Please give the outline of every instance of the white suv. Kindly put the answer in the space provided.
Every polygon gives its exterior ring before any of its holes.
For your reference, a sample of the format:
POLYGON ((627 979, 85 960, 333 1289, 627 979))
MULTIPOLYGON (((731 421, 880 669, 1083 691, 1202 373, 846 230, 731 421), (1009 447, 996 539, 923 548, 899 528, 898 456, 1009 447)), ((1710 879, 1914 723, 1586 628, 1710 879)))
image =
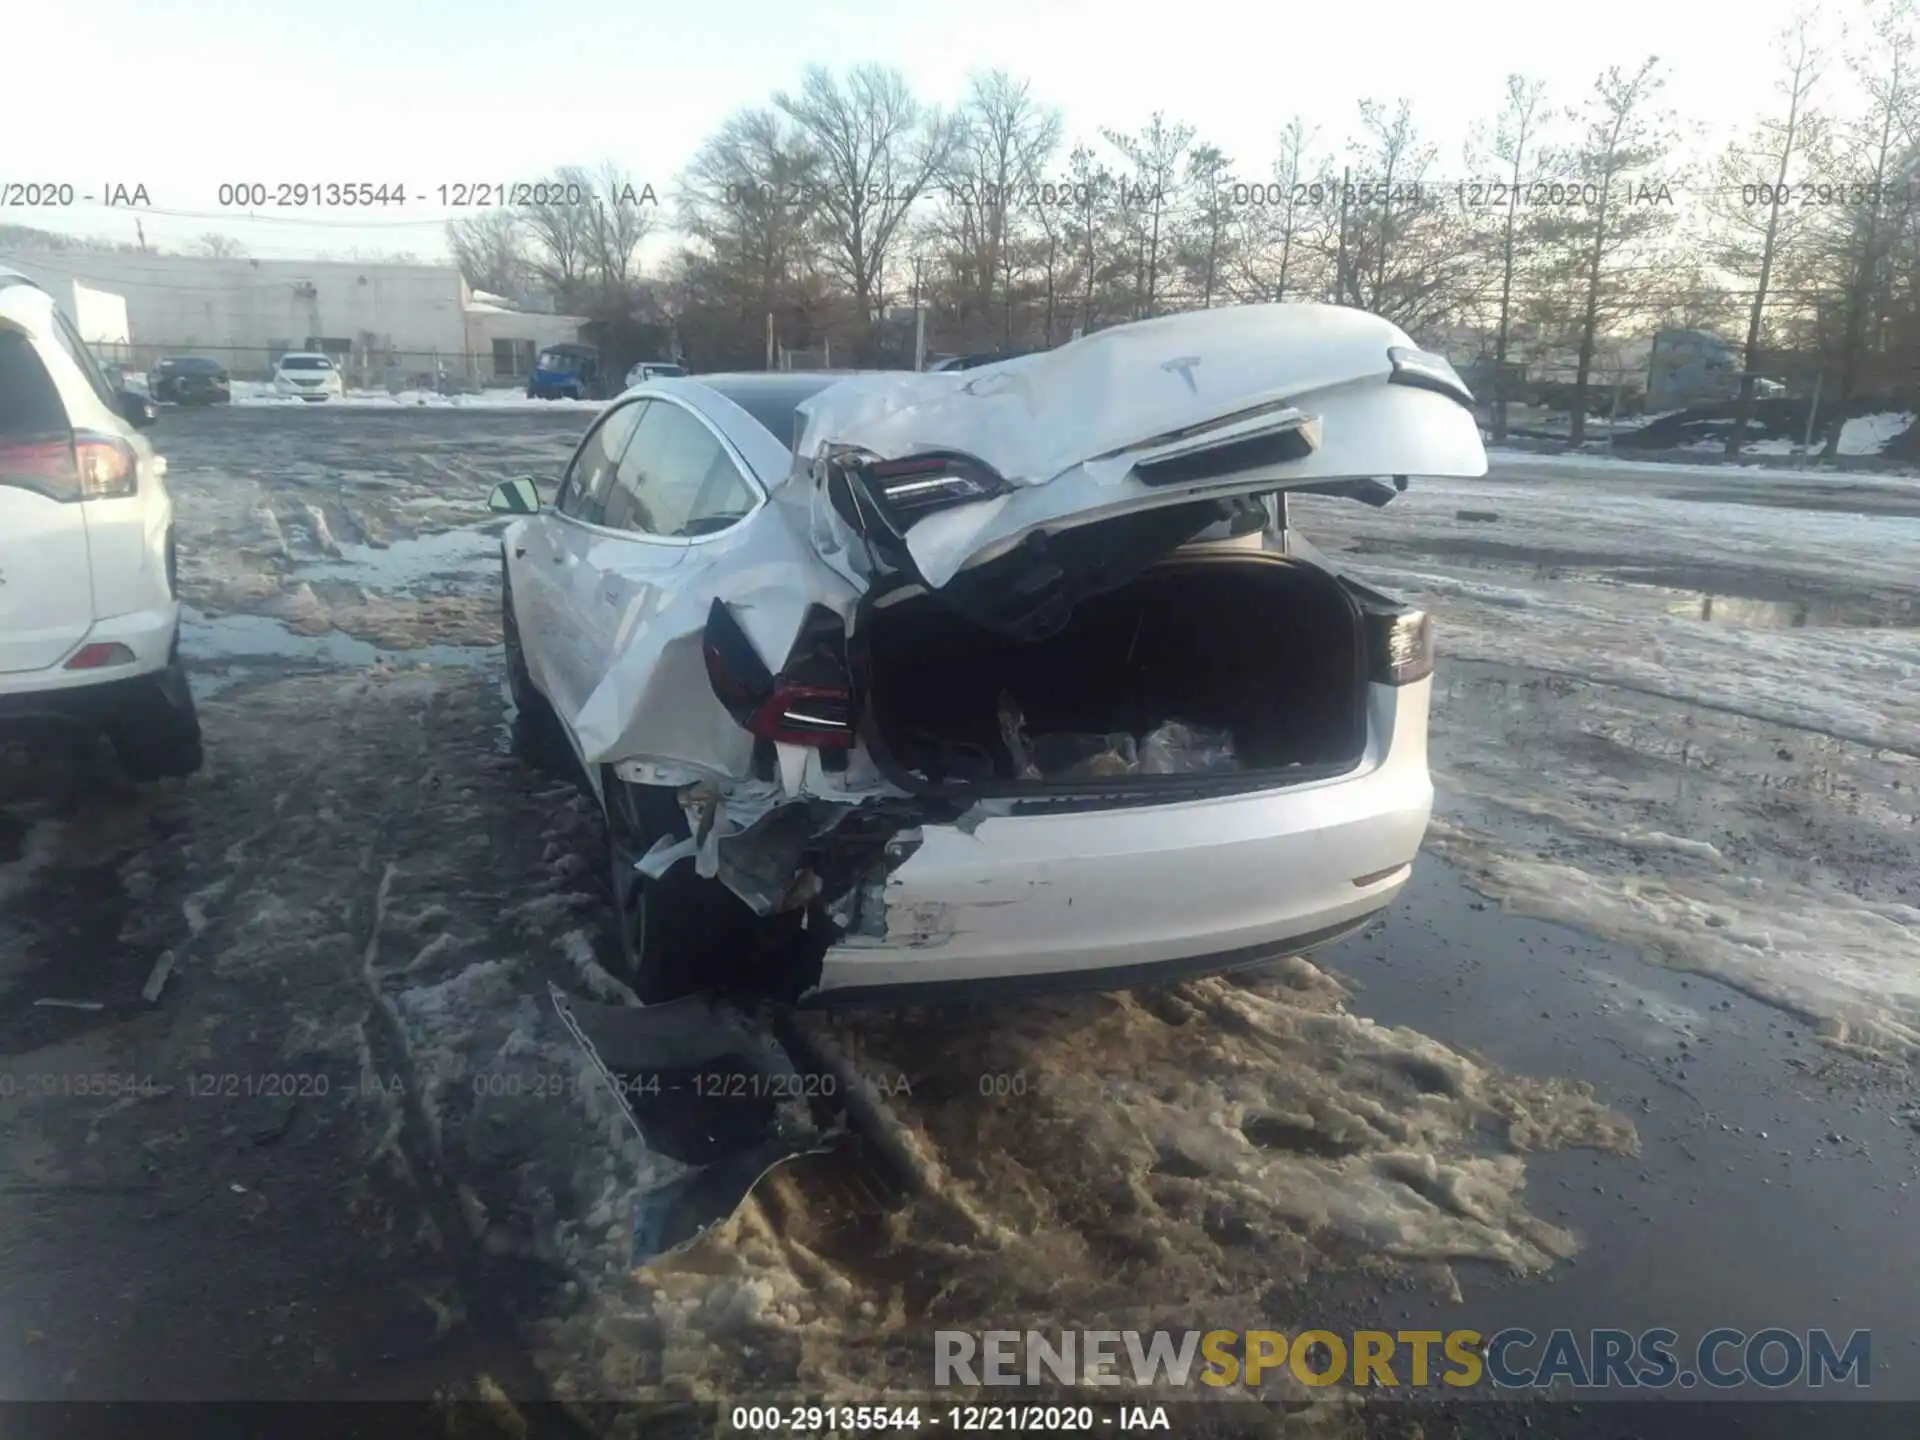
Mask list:
POLYGON ((77 725, 107 736, 131 779, 148 780, 193 773, 202 765, 201 730, 178 653, 180 607, 176 596, 173 508, 163 479, 165 464, 140 431, 158 414, 149 399, 112 388, 74 329, 47 292, 18 273, 0 267, 0 737, 24 734, 37 724, 77 725))
POLYGON ((273 389, 280 397, 296 397, 310 402, 343 399, 344 387, 340 372, 330 357, 319 352, 294 352, 281 356, 275 364, 273 375, 273 389))

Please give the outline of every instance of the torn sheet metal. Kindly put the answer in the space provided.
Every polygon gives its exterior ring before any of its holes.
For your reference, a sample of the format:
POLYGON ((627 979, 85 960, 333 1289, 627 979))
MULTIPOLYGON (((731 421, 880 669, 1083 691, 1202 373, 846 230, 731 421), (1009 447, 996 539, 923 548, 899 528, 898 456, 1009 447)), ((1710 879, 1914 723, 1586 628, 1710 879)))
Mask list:
MULTIPOLYGON (((779 671, 814 606, 836 613, 851 631, 861 598, 889 569, 826 496, 830 459, 852 451, 887 459, 943 448, 978 457, 1010 485, 1007 493, 928 514, 905 532, 906 557, 930 589, 1041 534, 1171 505, 1379 475, 1483 476, 1487 461, 1474 415, 1448 396, 1390 381, 1390 350, 1413 342, 1385 319, 1342 307, 1294 304, 1221 308, 1119 326, 1045 353, 958 373, 856 375, 822 390, 802 407, 803 428, 794 464, 748 521, 691 548, 674 564, 635 560, 627 578, 619 542, 606 541, 609 665, 567 718, 587 767, 610 763, 632 783, 673 785, 690 806, 691 841, 659 844, 637 863, 644 875, 690 860, 762 913, 835 899, 860 878, 819 874, 893 830, 945 819, 881 778, 858 746, 844 771, 827 771, 817 750, 777 745, 770 778, 755 766, 755 739, 714 696, 702 647, 714 600, 723 601, 770 672, 779 671), (1268 447, 1244 469, 1149 486, 1135 469, 1145 458, 1294 430, 1311 443, 1282 460, 1268 447), (844 835, 835 817, 861 816, 844 835)), ((964 830, 994 812, 979 807, 958 820, 964 830)))
MULTIPOLYGON (((1338 306, 1282 304, 1206 310, 1120 326, 1046 352, 959 373, 853 376, 807 401, 799 454, 809 466, 850 448, 887 460, 936 449, 959 451, 982 460, 1013 487, 1010 493, 928 516, 910 529, 905 540, 920 578, 939 589, 963 568, 997 557, 1035 531, 1063 529, 1205 496, 1264 492, 1339 478, 1396 475, 1476 477, 1487 473, 1485 452, 1474 415, 1446 395, 1390 382, 1390 349, 1413 345, 1403 331, 1377 316, 1338 306), (1137 463, 1275 428, 1297 427, 1314 442, 1310 454, 1188 484, 1148 486, 1133 472, 1137 463)), ((811 524, 820 556, 853 584, 870 578, 870 560, 842 520, 816 503, 811 524)))
MULTIPOLYGON (((771 670, 784 662, 809 609, 816 604, 850 618, 862 591, 822 564, 812 543, 806 500, 777 494, 753 519, 701 546, 701 562, 646 573, 633 589, 648 596, 620 616, 612 641, 612 661, 570 722, 587 766, 616 762, 692 769, 707 776, 744 780, 751 774, 753 737, 736 723, 713 694, 705 666, 702 641, 713 600, 723 599, 771 670)), ((620 551, 610 543, 608 564, 618 566, 620 551)))

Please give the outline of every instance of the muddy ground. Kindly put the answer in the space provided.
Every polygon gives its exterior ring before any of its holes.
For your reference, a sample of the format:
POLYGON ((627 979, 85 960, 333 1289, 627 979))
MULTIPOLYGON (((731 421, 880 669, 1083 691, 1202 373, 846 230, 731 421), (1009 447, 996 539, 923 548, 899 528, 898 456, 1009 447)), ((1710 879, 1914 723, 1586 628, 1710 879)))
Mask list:
MULTIPOLYGON (((240 410, 163 417, 209 764, 192 782, 129 793, 88 755, 13 757, 0 782, 0 1220, 12 1324, 0 1328, 0 1397, 409 1398, 440 1394, 595 1400, 926 1394, 932 1329, 1352 1325, 1431 1313, 1443 1324, 1843 1326, 1919 1335, 1905 1204, 1920 1152, 1906 1084, 1920 985, 1913 942, 1916 581, 1888 528, 1914 529, 1895 491, 1875 492, 1876 537, 1862 543, 1843 493, 1809 484, 1804 509, 1743 493, 1757 483, 1504 468, 1473 486, 1416 490, 1379 514, 1342 504, 1296 506, 1307 533, 1441 615, 1433 758, 1443 791, 1432 856, 1386 922, 1334 951, 1246 976, 971 1013, 823 1014, 803 1021, 813 1043, 870 1086, 913 1168, 911 1194, 883 1193, 838 1153, 793 1163, 692 1250, 636 1272, 630 1262, 635 1199, 681 1169, 642 1146, 554 1015, 547 989, 619 999, 596 816, 565 773, 518 754, 499 681, 497 560, 483 504, 494 480, 557 471, 585 423, 581 414, 240 410)), ((1286 1423, 1300 1433, 1357 1433, 1386 1423, 1317 1404, 1286 1423)), ((1875 1383, 1920 1394, 1911 1350, 1886 1344, 1875 1383)))

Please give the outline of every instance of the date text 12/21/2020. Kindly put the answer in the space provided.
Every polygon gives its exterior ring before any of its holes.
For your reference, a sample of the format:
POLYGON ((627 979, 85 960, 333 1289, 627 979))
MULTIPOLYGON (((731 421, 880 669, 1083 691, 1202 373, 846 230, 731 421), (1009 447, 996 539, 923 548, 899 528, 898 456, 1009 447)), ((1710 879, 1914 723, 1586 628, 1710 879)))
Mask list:
POLYGON ((917 1432, 922 1429, 960 1433, 992 1432, 1017 1434, 1060 1433, 1085 1435, 1105 1430, 1169 1432, 1172 1428, 1165 1406, 1129 1404, 1115 1405, 1053 1405, 1031 1404, 924 1406, 916 1405, 769 1405, 734 1405, 728 1417, 727 1433, 757 1436, 799 1436, 821 1434, 917 1432))

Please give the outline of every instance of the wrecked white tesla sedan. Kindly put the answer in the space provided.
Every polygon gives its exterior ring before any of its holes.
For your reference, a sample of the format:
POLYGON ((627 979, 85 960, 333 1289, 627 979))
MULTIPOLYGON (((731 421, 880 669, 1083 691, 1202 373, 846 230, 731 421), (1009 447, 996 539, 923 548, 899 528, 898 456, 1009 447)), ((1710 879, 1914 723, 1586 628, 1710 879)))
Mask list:
POLYGON ((1429 617, 1341 575, 1286 526, 1286 492, 1332 493, 1383 504, 1414 475, 1479 477, 1487 463, 1468 393, 1452 369, 1381 318, 1337 306, 1263 305, 1177 315, 1114 328, 1043 354, 942 374, 746 375, 653 380, 620 396, 585 437, 547 507, 528 479, 496 488, 490 508, 518 516, 503 533, 503 619, 513 695, 523 712, 563 731, 605 806, 629 979, 649 1004, 703 991, 793 999, 989 990, 1002 983, 1115 986, 1296 954, 1357 929, 1403 887, 1427 826, 1433 794, 1425 755, 1433 642, 1429 617))

